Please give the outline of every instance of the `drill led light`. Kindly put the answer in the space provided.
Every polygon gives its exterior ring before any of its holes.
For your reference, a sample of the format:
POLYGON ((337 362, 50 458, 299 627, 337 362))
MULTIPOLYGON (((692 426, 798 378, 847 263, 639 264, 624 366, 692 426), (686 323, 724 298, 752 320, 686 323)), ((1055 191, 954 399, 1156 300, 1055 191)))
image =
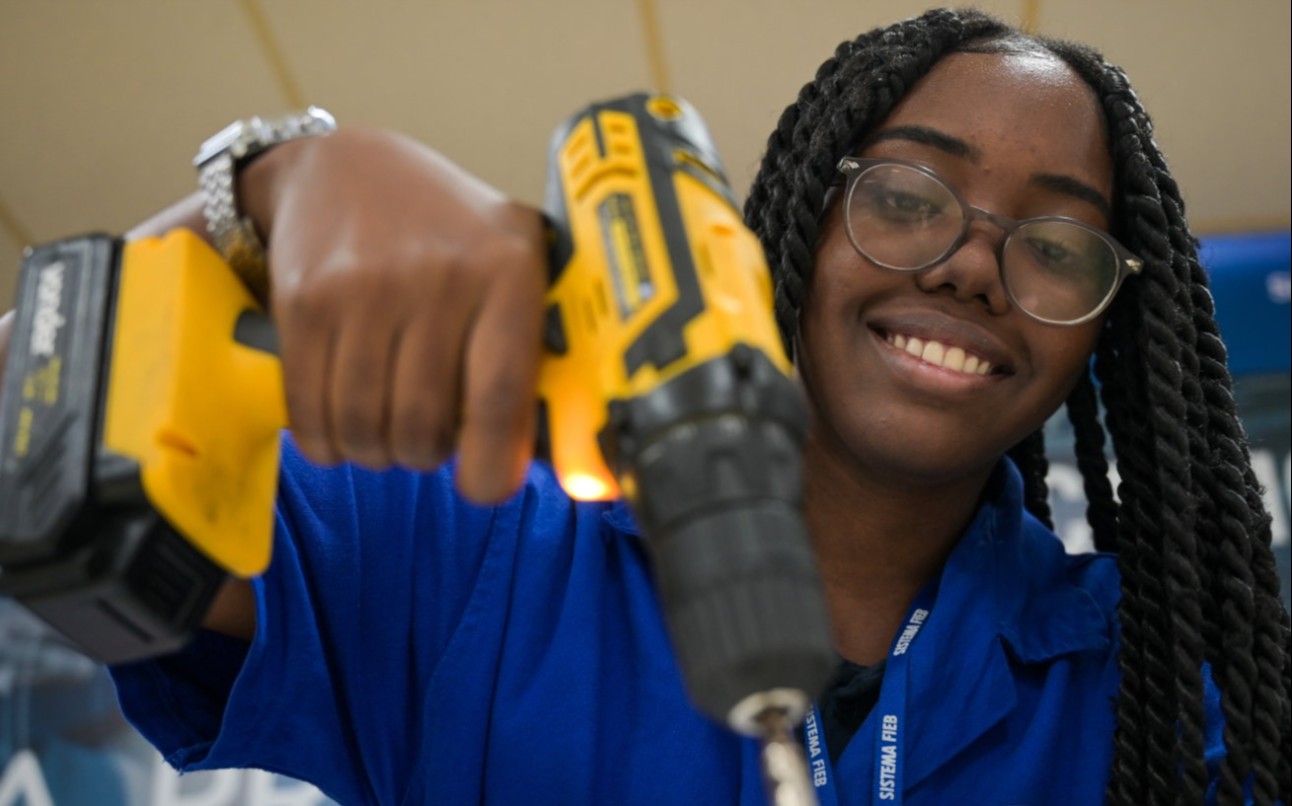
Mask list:
POLYGON ((571 472, 563 476, 561 480, 562 486, 570 497, 576 500, 587 501, 603 500, 607 498, 611 488, 601 479, 590 474, 578 472, 571 472))

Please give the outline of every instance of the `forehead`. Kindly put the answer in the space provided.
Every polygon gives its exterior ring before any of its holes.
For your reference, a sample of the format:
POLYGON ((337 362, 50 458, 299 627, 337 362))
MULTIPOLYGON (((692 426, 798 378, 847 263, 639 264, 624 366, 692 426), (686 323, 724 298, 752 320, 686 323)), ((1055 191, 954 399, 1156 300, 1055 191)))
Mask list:
POLYGON ((1074 176, 1104 191, 1110 190, 1112 168, 1104 120, 1093 91, 1070 67, 1049 53, 955 53, 941 60, 909 91, 877 130, 906 126, 924 126, 967 142, 983 165, 989 167, 1003 165, 1074 176))

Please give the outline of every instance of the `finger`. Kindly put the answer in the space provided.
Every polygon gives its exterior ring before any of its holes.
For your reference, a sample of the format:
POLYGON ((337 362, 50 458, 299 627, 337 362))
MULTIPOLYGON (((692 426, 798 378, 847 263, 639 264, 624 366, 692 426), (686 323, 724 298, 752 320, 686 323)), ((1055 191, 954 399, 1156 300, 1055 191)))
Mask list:
POLYGON ((318 464, 336 464, 342 459, 333 446, 328 430, 327 402, 329 369, 332 364, 335 339, 330 319, 317 301, 288 295, 274 302, 274 317, 278 330, 289 426, 300 450, 309 459, 318 464))
POLYGON ((387 415, 389 447, 394 463, 417 470, 431 470, 446 461, 453 451, 460 400, 463 346, 471 317, 467 306, 455 306, 440 312, 438 320, 427 316, 414 320, 400 333, 387 415))
POLYGON ((468 498, 482 502, 498 502, 512 493, 520 484, 532 452, 536 414, 536 386, 541 348, 544 272, 537 256, 522 249, 499 260, 510 261, 486 298, 471 329, 464 372, 465 396, 459 440, 458 488, 468 498))
POLYGON ((337 340, 328 386, 328 414, 333 447, 343 459, 374 469, 383 469, 391 466, 392 460, 386 437, 387 393, 393 365, 397 325, 363 304, 348 319, 337 340))

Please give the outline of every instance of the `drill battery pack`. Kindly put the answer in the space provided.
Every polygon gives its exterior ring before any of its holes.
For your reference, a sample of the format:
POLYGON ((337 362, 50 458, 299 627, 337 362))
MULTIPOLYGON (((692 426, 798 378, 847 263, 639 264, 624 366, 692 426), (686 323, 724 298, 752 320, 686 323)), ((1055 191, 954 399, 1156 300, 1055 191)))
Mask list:
POLYGON ((200 622, 226 573, 250 576, 268 564, 278 463, 278 430, 286 420, 277 358, 264 340, 257 304, 209 246, 184 230, 130 243, 103 234, 57 241, 26 252, 20 274, 16 317, 0 399, 0 594, 13 597, 98 661, 118 663, 179 649, 200 622))

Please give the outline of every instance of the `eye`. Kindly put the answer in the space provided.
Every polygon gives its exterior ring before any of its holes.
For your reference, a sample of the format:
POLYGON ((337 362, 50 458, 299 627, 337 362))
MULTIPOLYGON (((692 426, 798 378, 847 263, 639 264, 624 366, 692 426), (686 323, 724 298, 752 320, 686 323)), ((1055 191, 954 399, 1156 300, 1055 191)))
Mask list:
POLYGON ((1079 270, 1083 263, 1078 252, 1071 249, 1063 241, 1032 235, 1023 240, 1037 265, 1050 270, 1064 272, 1071 272, 1079 270))
POLYGON ((863 206, 882 219, 898 223, 915 223, 927 221, 941 216, 945 211, 945 206, 940 200, 921 193, 898 188, 881 186, 867 189, 861 200, 863 206))

